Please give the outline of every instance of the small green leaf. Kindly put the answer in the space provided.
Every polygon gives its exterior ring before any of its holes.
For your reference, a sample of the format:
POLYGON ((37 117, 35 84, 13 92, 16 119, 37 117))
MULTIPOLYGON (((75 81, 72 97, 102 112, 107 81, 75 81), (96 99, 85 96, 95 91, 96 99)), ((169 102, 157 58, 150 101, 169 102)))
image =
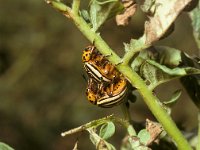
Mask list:
POLYGON ((189 13, 189 15, 192 21, 193 33, 194 37, 199 48, 200 48, 200 1, 198 5, 198 6, 189 13))
POLYGON ((107 139, 111 137, 112 137, 115 132, 115 126, 113 122, 106 122, 108 123, 104 124, 101 126, 99 136, 104 139, 106 140, 107 139))
POLYGON ((181 56, 181 51, 177 50, 177 49, 165 46, 156 46, 154 47, 156 51, 158 54, 157 58, 155 59, 161 64, 163 64, 171 68, 178 66, 181 62, 182 61, 181 56))
POLYGON ((172 95, 170 99, 166 101, 165 100, 162 104, 161 102, 161 106, 164 108, 162 109, 165 109, 170 116, 172 108, 176 103, 177 103, 178 99, 181 95, 182 91, 180 90, 176 90, 172 95))
POLYGON ((157 86, 168 81, 174 79, 172 78, 176 78, 165 73, 161 70, 150 64, 146 62, 144 62, 140 67, 139 74, 145 79, 146 83, 148 86, 150 90, 152 90, 157 86))
POLYGON ((90 22, 90 18, 89 14, 87 10, 81 10, 80 13, 82 17, 83 17, 86 22, 90 22))
POLYGON ((138 134, 139 139, 140 137, 140 142, 144 144, 145 146, 147 144, 150 139, 150 133, 145 129, 141 130, 138 134))
POLYGON ((180 77, 196 74, 200 74, 200 69, 198 69, 198 65, 194 65, 195 62, 191 59, 187 57, 186 58, 186 54, 180 52, 179 50, 172 48, 160 46, 158 47, 152 48, 141 51, 137 57, 134 60, 131 65, 132 69, 135 71, 144 79, 150 90, 152 90, 157 86, 161 84, 177 78, 182 78, 180 77), (186 59, 190 59, 188 60, 186 62, 186 59))
POLYGON ((105 149, 106 150, 116 150, 114 146, 103 139, 96 133, 96 129, 94 128, 88 128, 87 131, 88 131, 90 135, 90 139, 94 145, 95 145, 97 149, 102 150, 103 150, 104 147, 105 149))
POLYGON ((133 127, 132 125, 129 125, 127 129, 129 135, 132 136, 136 136, 136 132, 133 127))
POLYGON ((112 16, 113 16, 120 11, 121 11, 121 3, 117 0, 112 0, 102 1, 96 0, 92 0, 90 6, 90 17, 92 25, 92 30, 96 32, 101 25, 108 19, 112 16))
POLYGON ((171 107, 176 103, 178 99, 181 95, 182 91, 180 90, 178 90, 174 92, 171 97, 170 100, 163 102, 166 106, 171 107))
POLYGON ((53 7, 54 7, 60 11, 66 11, 67 10, 67 6, 59 1, 55 2, 57 1, 51 1, 53 7))
POLYGON ((15 150, 12 148, 8 145, 4 143, 0 142, 0 150, 15 150))
POLYGON ((125 52, 127 52, 131 50, 131 51, 134 50, 136 51, 142 47, 143 47, 144 43, 144 40, 141 38, 137 40, 135 39, 131 39, 130 43, 124 43, 125 48, 125 52))
POLYGON ((138 137, 134 136, 126 136, 123 140, 121 147, 121 150, 135 150, 135 148, 141 145, 141 144, 138 137))
POLYGON ((177 68, 179 67, 172 69, 171 69, 163 65, 161 65, 158 63, 152 60, 146 60, 148 63, 158 68, 164 72, 172 76, 182 76, 186 75, 186 70, 183 68, 177 68))

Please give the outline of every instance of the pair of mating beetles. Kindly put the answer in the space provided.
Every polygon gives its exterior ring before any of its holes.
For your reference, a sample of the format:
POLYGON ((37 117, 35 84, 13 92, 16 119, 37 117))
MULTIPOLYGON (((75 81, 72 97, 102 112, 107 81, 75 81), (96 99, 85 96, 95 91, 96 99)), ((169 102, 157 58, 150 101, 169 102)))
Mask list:
POLYGON ((112 107, 121 103, 124 101, 128 93, 128 82, 126 78, 116 69, 114 65, 109 62, 106 58, 106 57, 99 53, 95 47, 96 46, 89 46, 84 49, 82 57, 83 65, 84 63, 84 68, 88 76, 88 83, 86 91, 86 94, 87 98, 91 103, 101 107, 112 107))

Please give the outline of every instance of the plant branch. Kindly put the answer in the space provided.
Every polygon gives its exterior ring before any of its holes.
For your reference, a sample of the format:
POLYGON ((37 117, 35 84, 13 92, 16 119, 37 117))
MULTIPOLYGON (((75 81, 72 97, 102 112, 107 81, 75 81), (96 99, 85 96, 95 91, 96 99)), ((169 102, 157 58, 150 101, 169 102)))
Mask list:
MULTIPOLYGON (((130 127, 131 126, 127 120, 124 120, 120 118, 116 117, 112 115, 96 120, 90 122, 78 127, 65 132, 61 133, 61 136, 71 135, 72 134, 83 131, 89 128, 96 127, 105 123, 109 121, 112 121, 120 124, 125 127, 128 131, 129 134, 129 130, 128 130, 130 127)), ((134 132, 136 136, 136 133, 132 127, 132 133, 131 131, 132 135, 134 132)))
POLYGON ((78 14, 80 5, 80 0, 73 0, 72 6, 72 10, 74 14, 78 14))
POLYGON ((128 65, 129 62, 137 52, 138 52, 149 47, 150 45, 145 44, 145 40, 144 36, 137 40, 138 43, 141 43, 140 46, 137 47, 133 49, 128 50, 125 54, 123 58, 122 64, 123 62, 124 65, 128 65))
POLYGON ((120 63, 122 60, 106 43, 100 36, 100 35, 92 31, 88 24, 87 24, 81 16, 78 16, 78 14, 74 14, 70 9, 67 13, 74 22, 77 27, 87 39, 91 42, 95 41, 95 45, 100 52, 104 55, 109 55, 108 59, 111 63, 116 64, 120 64, 116 66, 119 71, 124 74, 133 86, 137 88, 139 92, 143 97, 145 102, 148 106, 151 111, 157 119, 162 125, 166 131, 172 138, 176 143, 178 147, 178 149, 185 150, 192 150, 192 149, 177 127, 176 125, 171 118, 167 113, 157 102, 158 100, 154 95, 148 88, 144 82, 139 75, 135 72, 128 66, 120 63))

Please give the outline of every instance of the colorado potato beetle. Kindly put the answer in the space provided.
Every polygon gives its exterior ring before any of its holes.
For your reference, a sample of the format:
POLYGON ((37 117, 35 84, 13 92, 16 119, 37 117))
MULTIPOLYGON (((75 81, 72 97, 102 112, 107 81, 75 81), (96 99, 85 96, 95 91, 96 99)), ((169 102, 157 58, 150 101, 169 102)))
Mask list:
POLYGON ((88 81, 88 86, 86 92, 87 99, 93 104, 102 107, 107 108, 115 106, 120 104, 125 100, 125 96, 126 98, 128 92, 127 81, 125 78, 121 78, 116 82, 111 84, 111 83, 106 85, 104 84, 97 83, 96 81, 91 78, 88 81))
POLYGON ((115 66, 108 61, 105 57, 96 50, 95 46, 89 46, 84 49, 82 57, 82 60, 84 64, 84 68, 86 71, 88 75, 88 76, 92 78, 98 82, 110 82, 114 80, 116 79, 114 78, 120 78, 118 77, 122 74, 115 68, 115 66))

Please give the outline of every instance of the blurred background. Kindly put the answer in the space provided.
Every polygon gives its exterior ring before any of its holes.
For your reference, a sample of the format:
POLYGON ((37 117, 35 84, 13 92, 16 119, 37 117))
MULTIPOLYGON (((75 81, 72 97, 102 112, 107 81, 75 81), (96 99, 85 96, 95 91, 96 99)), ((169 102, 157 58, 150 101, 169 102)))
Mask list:
MULTIPOLYGON (((79 140, 79 149, 95 149, 89 140, 88 134, 84 132, 82 133, 62 138, 60 132, 79 126, 92 120, 97 119, 112 114, 122 116, 120 107, 105 109, 94 106, 87 101, 85 95, 86 82, 82 76, 84 73, 81 57, 82 51, 86 46, 90 44, 87 40, 77 29, 71 21, 45 3, 43 0, 6 0, 0 4, 0 141, 8 144, 17 150, 42 150, 46 149, 51 150, 65 150, 72 149, 77 139, 79 140)), ((127 27, 117 27, 114 20, 109 20, 101 29, 101 34, 111 47, 114 48, 119 55, 123 55, 123 42, 129 42, 131 37, 137 38, 142 35, 144 21, 145 19, 142 14, 138 12, 127 27)), ((155 43, 158 45, 164 45, 171 46, 186 52, 192 55, 198 55, 198 50, 194 42, 190 20, 185 13, 180 15, 175 23, 175 31, 167 38, 155 43)), ((197 123, 197 110, 186 93, 183 93, 178 102, 174 107, 172 113, 173 119, 184 128, 189 131, 196 127, 197 123)), ((138 96, 137 102, 130 107, 133 120, 143 122, 146 118, 153 119, 153 117, 144 103, 142 99, 138 96)), ((155 91, 161 99, 167 100, 176 89, 183 89, 178 80, 162 85, 155 91)), ((119 147, 122 137, 126 134, 119 126, 117 132, 111 142, 119 147)))

